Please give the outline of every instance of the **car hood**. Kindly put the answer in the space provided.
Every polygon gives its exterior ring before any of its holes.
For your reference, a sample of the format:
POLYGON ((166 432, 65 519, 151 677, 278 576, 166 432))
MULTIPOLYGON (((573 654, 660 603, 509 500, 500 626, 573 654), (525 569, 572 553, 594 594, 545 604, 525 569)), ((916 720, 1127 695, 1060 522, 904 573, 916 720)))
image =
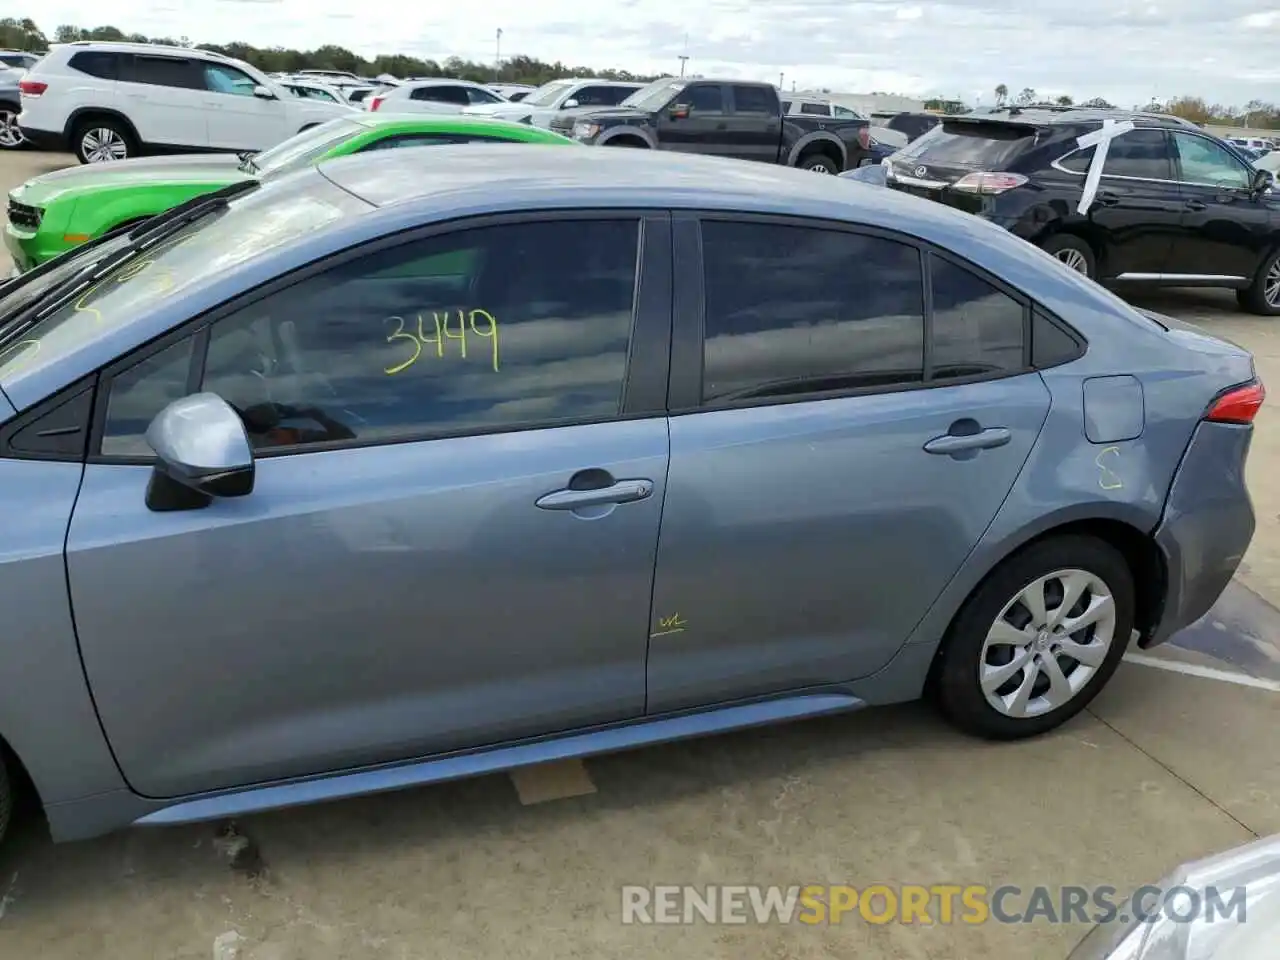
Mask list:
POLYGON ((10 195, 29 205, 44 207, 68 195, 123 186, 163 186, 178 183, 223 185, 250 175, 239 170, 240 159, 235 154, 211 154, 205 155, 149 157, 70 167, 38 176, 27 181, 10 195))
POLYGON ((619 122, 648 119, 650 115, 645 111, 632 108, 606 107, 598 107, 567 111, 560 111, 561 115, 569 118, 574 121, 581 119, 589 119, 595 122, 619 122))

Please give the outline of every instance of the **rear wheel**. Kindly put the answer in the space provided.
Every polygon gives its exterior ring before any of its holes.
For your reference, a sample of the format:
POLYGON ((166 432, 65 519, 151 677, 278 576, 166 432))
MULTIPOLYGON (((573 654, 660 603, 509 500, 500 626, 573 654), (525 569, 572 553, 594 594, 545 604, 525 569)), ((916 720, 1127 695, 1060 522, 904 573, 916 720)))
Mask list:
POLYGON ((1276 249, 1263 260, 1248 288, 1237 291, 1237 300, 1242 308, 1256 314, 1264 316, 1280 316, 1280 249, 1276 249))
POLYGON ((0 150, 10 150, 17 149, 25 144, 25 138, 17 124, 19 109, 15 105, 4 103, 0 105, 0 150))
POLYGON ((799 169, 806 170, 814 173, 834 175, 839 173, 839 165, 825 154, 817 153, 802 158, 798 164, 799 169))
POLYGON ((107 118, 84 121, 77 126, 73 139, 74 151, 82 164, 92 164, 127 159, 137 154, 137 149, 131 133, 123 124, 116 120, 107 118))
POLYGON ((1135 591, 1131 572, 1123 556, 1107 543, 1092 537, 1072 535, 1039 541, 1009 558, 990 575, 965 604, 950 628, 938 664, 934 690, 941 710, 955 725, 969 733, 992 739, 1015 739, 1047 732, 1081 711, 1109 680, 1125 650, 1134 623, 1135 591))
POLYGON ((1096 278, 1096 262, 1093 252, 1088 243, 1078 237, 1068 234, 1058 234, 1045 241, 1042 248, 1070 268, 1092 279, 1096 278))

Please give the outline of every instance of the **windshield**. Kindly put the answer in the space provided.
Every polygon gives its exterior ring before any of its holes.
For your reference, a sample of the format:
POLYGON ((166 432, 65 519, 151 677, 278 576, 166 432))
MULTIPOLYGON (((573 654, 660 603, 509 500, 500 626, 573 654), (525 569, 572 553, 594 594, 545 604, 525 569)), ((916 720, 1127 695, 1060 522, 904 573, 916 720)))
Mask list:
POLYGON ((621 106, 637 108, 643 110, 652 110, 660 108, 670 101, 672 97, 686 86, 686 82, 679 80, 667 79, 657 81, 634 92, 623 101, 621 106))
POLYGON ((521 102, 525 105, 538 106, 551 106, 560 94, 572 86, 575 81, 552 81, 538 88, 524 97, 521 102))
MULTIPOLYGON (((99 243, 84 245, 73 249, 49 262, 43 270, 36 270, 15 280, 10 287, 0 286, 0 316, 12 318, 38 301, 53 288, 82 270, 116 253, 127 244, 128 228, 99 243)), ((0 337, 4 332, 4 326, 0 326, 0 337)), ((0 349, 0 357, 5 352, 0 349)))
POLYGON ((338 118, 326 122, 296 135, 272 148, 252 156, 253 169, 261 174, 287 172, 311 165, 331 149, 364 129, 362 124, 348 118, 338 118))
MULTIPOLYGON (((147 313, 166 298, 177 297, 206 280, 340 218, 370 209, 366 203, 314 176, 273 191, 257 190, 179 229, 175 234, 126 260, 79 296, 45 317, 0 351, 0 384, 9 385, 87 347, 123 323, 147 313)), ((15 293, 19 297, 34 297, 57 281, 43 276, 15 293)), ((62 279, 85 266, 91 259, 77 259, 58 269, 62 279)), ((128 244, 112 240, 116 247, 96 246, 91 256, 98 259, 128 244)), ((11 310, 7 297, 0 308, 11 310)))

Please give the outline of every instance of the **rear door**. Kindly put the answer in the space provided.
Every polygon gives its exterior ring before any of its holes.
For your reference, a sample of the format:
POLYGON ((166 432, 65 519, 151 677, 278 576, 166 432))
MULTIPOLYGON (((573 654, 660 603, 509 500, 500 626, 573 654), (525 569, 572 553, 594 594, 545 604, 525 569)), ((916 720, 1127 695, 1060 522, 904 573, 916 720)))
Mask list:
POLYGON ((1050 394, 1027 360, 1028 305, 994 280, 953 259, 923 253, 910 239, 788 219, 709 216, 676 218, 676 321, 671 373, 671 459, 659 547, 650 638, 648 710, 659 712, 865 676, 886 665, 977 543, 1023 466, 1047 414, 1050 394))
POLYGON ((1171 134, 1176 150, 1177 178, 1182 202, 1180 230, 1172 251, 1167 272, 1193 278, 1190 282, 1218 282, 1226 278, 1244 280, 1252 278, 1262 256, 1273 244, 1277 214, 1271 194, 1255 196, 1251 193, 1252 169, 1210 138, 1187 131, 1176 131, 1171 134))
MULTIPOLYGON (((1175 182, 1172 149, 1167 132, 1159 128, 1139 128, 1119 136, 1110 143, 1095 199, 1088 212, 1088 219, 1095 229, 1100 255, 1097 272, 1101 279, 1154 279, 1169 268, 1169 257, 1182 230, 1183 200, 1175 182)), ((1077 175, 1082 189, 1096 148, 1090 147, 1073 155, 1070 166, 1073 171, 1084 170, 1077 175)))
POLYGON ((731 111, 727 120, 732 152, 732 156, 742 159, 774 163, 778 162, 781 138, 782 120, 779 103, 773 94, 762 86, 730 84, 731 111))
POLYGON ((144 143, 174 147, 207 148, 210 144, 204 99, 204 86, 199 64, 190 58, 144 54, 122 54, 119 59, 117 92, 123 109, 144 143))

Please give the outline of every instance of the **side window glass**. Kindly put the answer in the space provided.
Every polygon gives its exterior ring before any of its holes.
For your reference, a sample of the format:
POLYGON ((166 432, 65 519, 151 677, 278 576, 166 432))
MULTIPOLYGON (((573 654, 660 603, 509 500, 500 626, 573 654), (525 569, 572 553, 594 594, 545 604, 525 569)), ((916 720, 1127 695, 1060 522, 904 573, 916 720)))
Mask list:
POLYGON ((120 58, 118 55, 104 52, 82 52, 74 55, 69 62, 70 67, 82 73, 102 79, 116 80, 117 76, 117 65, 120 58))
POLYGON ((732 87, 734 102, 734 109, 736 113, 750 113, 771 114, 773 110, 769 97, 761 87, 736 86, 732 87))
POLYGON ((383 139, 363 147, 359 152, 364 152, 430 145, 461 142, 453 138, 422 134, 413 135, 407 134, 383 139))
POLYGON ((686 91, 685 98, 690 105, 693 112, 706 113, 719 113, 724 111, 721 86, 710 84, 693 85, 686 91))
POLYGON ((123 58, 120 67, 119 80, 151 85, 187 89, 199 89, 201 85, 196 65, 191 61, 182 59, 141 55, 123 58))
POLYGON ((939 257, 931 257, 933 306, 931 379, 944 379, 1020 371, 1026 368, 1024 357, 1024 308, 1022 304, 972 272, 939 257))
POLYGON ((421 241, 343 265, 266 298, 218 322, 212 330, 202 388, 219 394, 240 412, 255 449, 339 441, 365 441, 554 424, 616 416, 620 411, 632 323, 639 225, 635 220, 587 220, 516 224, 466 230, 421 241))
POLYGON ((1077 150, 1061 158, 1058 162, 1058 166, 1076 174, 1086 175, 1093 158, 1096 149, 1093 145, 1086 148, 1077 150))
POLYGON ((253 91, 256 85, 252 78, 238 70, 218 64, 209 64, 204 66, 204 85, 207 90, 228 95, 253 96, 253 91))
POLYGON ((1052 367, 1075 359, 1081 355, 1081 349, 1074 339, 1052 321, 1037 310, 1033 314, 1032 343, 1032 359, 1034 367, 1041 369, 1052 367))
POLYGON ((593 106, 612 105, 606 95, 606 88, 598 87, 584 87, 574 94, 573 99, 577 99, 581 107, 593 106))
POLYGON ((807 115, 814 115, 825 116, 829 115, 829 109, 826 104, 812 103, 803 103, 801 106, 801 113, 807 115))
POLYGON ((913 246, 869 236, 813 228, 706 220, 702 225, 705 279, 704 402, 711 403, 918 383, 923 379, 923 298, 919 254, 913 246))
POLYGON ((630 94, 634 92, 632 89, 623 87, 610 87, 606 88, 602 88, 603 94, 602 105, 613 106, 621 104, 630 94))
POLYGON ((467 98, 467 102, 471 104, 489 104, 502 102, 501 98, 486 90, 476 87, 462 88, 467 98))
POLYGON ((784 114, 789 114, 792 109, 792 101, 787 100, 783 100, 781 103, 781 109, 784 114))
POLYGON ((1104 175, 1143 179, 1172 180, 1172 163, 1167 138, 1163 130, 1153 129, 1137 129, 1118 137, 1110 144, 1103 170, 1104 175))
POLYGON ((154 417, 170 403, 187 395, 194 338, 187 337, 113 377, 110 382, 101 451, 103 455, 126 457, 153 457, 154 453, 145 441, 145 433, 154 417))
POLYGON ((1251 179, 1248 168, 1220 146, 1205 138, 1189 134, 1173 133, 1180 170, 1180 180, 1190 183, 1245 189, 1249 187, 1251 179))

